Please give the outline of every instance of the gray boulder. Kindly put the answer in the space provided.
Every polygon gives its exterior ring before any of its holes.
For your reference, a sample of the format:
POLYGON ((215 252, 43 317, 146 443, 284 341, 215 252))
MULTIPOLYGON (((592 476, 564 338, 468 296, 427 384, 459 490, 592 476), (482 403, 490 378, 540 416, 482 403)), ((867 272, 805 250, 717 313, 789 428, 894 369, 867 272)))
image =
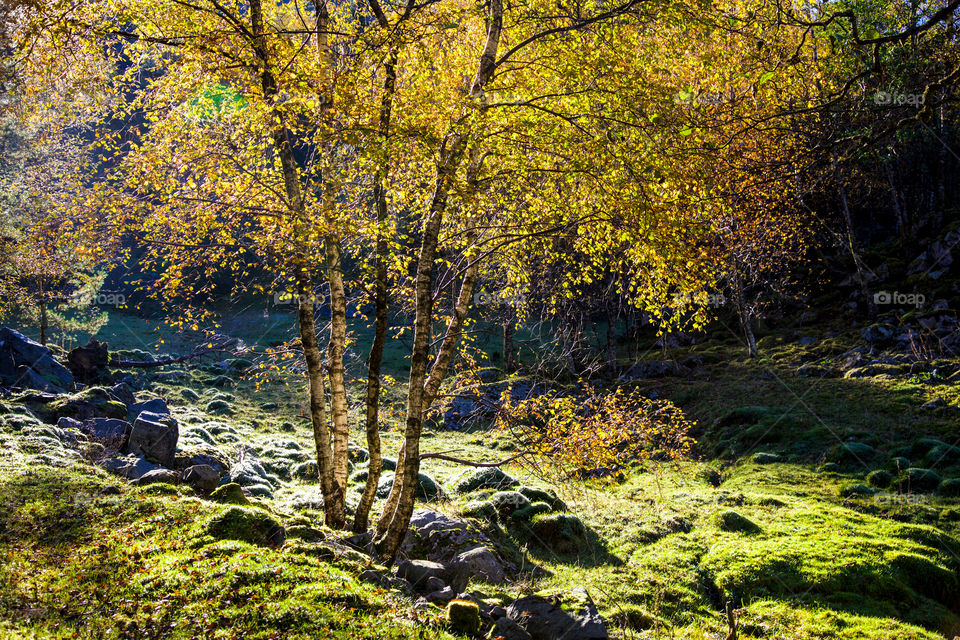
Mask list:
POLYGON ((219 485, 221 476, 217 471, 210 466, 205 464, 189 466, 183 471, 182 476, 183 482, 187 484, 203 495, 209 495, 219 485))
POLYGON ((530 636, 532 640, 605 640, 609 638, 605 625, 595 606, 583 592, 579 599, 585 600, 576 615, 561 608, 558 601, 536 596, 527 596, 519 599, 507 607, 507 618, 519 624, 530 636))
POLYGON ((428 587, 428 583, 433 577, 445 582, 448 575, 447 567, 441 563, 424 560, 409 560, 400 563, 397 568, 397 576, 407 581, 416 589, 420 590, 428 587))
POLYGON ((54 393, 60 393, 74 389, 74 378, 69 370, 54 359, 50 350, 46 347, 7 327, 0 327, 0 385, 32 388, 54 393))
POLYGON ((161 468, 157 468, 149 471, 131 482, 132 485, 143 486, 151 484, 163 483, 170 484, 179 484, 181 480, 180 474, 169 469, 161 468))
POLYGON ((170 410, 165 400, 159 397, 139 402, 135 402, 128 406, 128 420, 134 421, 139 417, 141 413, 145 411, 157 414, 170 414, 170 410))
POLYGON ((449 571, 450 581, 453 587, 459 590, 464 589, 471 578, 477 578, 492 584, 503 584, 506 580, 506 574, 503 563, 498 555, 483 545, 458 554, 449 564, 449 571))
POLYGON ((532 640, 532 636, 516 622, 506 617, 501 617, 495 621, 490 637, 497 638, 504 640, 532 640))
POLYGON ((158 469, 158 466, 148 462, 143 457, 132 455, 124 455, 106 459, 99 463, 100 467, 109 472, 120 476, 130 480, 134 480, 153 470, 158 469))
POLYGON ((175 454, 179 433, 177 421, 168 415, 142 411, 136 419, 129 438, 128 452, 157 460, 162 466, 171 467, 174 463, 175 454))
POLYGON ((132 428, 131 424, 123 420, 108 418, 94 418, 80 422, 69 418, 61 418, 57 425, 63 428, 72 426, 92 440, 103 444, 105 448, 114 452, 122 451, 127 445, 132 428))

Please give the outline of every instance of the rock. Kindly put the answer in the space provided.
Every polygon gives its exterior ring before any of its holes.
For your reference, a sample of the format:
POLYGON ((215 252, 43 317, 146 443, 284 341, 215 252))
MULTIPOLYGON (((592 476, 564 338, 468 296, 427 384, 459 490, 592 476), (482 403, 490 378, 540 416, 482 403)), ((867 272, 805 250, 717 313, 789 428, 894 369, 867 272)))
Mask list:
POLYGON ((163 372, 157 372, 153 374, 153 377, 156 381, 170 384, 174 384, 184 382, 189 379, 189 374, 184 371, 165 371, 163 372))
POLYGON ((158 468, 149 471, 130 483, 139 486, 143 486, 151 484, 162 483, 173 485, 179 484, 181 479, 180 474, 169 469, 162 468, 158 468))
POLYGON ((267 402, 259 404, 259 408, 262 410, 267 411, 272 411, 278 409, 278 404, 274 402, 267 402))
POLYGON ((487 547, 480 546, 456 555, 448 565, 448 569, 451 585, 458 590, 465 588, 471 578, 478 578, 488 583, 498 585, 506 582, 506 573, 502 562, 499 556, 487 547))
POLYGON ((86 384, 96 383, 109 377, 108 369, 109 355, 107 343, 98 341, 91 338, 87 345, 73 349, 67 355, 68 367, 75 379, 86 384))
POLYGON ((148 462, 142 457, 134 455, 126 455, 122 456, 117 456, 101 461, 99 466, 109 472, 123 477, 129 480, 134 480, 153 470, 158 469, 158 466, 148 462))
MULTIPOLYGON (((446 564, 459 554, 480 546, 496 549, 495 543, 485 534, 469 521, 456 518, 432 510, 416 510, 411 518, 410 529, 404 540, 402 548, 407 557, 423 558, 446 564)), ((504 561, 505 568, 511 573, 516 571, 516 567, 504 561)))
POLYGON ((182 398, 187 401, 194 402, 200 400, 200 396, 197 392, 192 389, 188 388, 183 388, 180 392, 182 398))
POLYGON ((936 472, 930 469, 918 468, 908 468, 898 479, 902 491, 909 492, 931 492, 936 490, 941 481, 940 475, 936 472))
POLYGON ((555 509, 549 504, 545 502, 532 502, 529 506, 519 509, 511 514, 511 519, 519 521, 529 521, 537 516, 553 512, 555 509))
POLYGON ((139 402, 128 405, 128 420, 132 422, 136 420, 141 413, 145 411, 156 414, 171 414, 170 410, 165 400, 158 397, 139 402))
POLYGON ((941 408, 947 406, 946 401, 940 397, 935 397, 932 401, 922 404, 920 408, 925 410, 929 410, 941 408))
MULTIPOLYGON (((415 495, 417 500, 423 502, 434 502, 446 499, 446 494, 441 486, 432 478, 421 472, 418 476, 418 486, 415 495)), ((394 473, 385 472, 381 477, 376 494, 378 498, 386 498, 392 489, 394 480, 394 473)))
POLYGON ((866 342, 870 344, 885 344, 891 341, 897 331, 894 326, 878 323, 861 329, 861 335, 866 342))
POLYGON ((888 468, 893 474, 898 474, 910 467, 910 461, 907 457, 897 456, 890 459, 888 463, 888 468))
POLYGON ((311 461, 307 462, 299 463, 293 467, 291 473, 292 477, 308 483, 317 483, 319 480, 319 473, 318 466, 316 462, 311 461))
POLYGON ((103 418, 124 419, 127 415, 127 407, 113 398, 106 389, 99 387, 90 387, 75 394, 48 404, 48 409, 54 418, 67 417, 83 421, 95 418, 103 418))
POLYGON ((498 640, 532 640, 532 636, 528 633, 516 622, 506 617, 501 617, 496 620, 488 638, 498 640))
POLYGON ((867 497, 875 495, 879 492, 877 489, 862 483, 854 483, 841 486, 839 492, 840 496, 845 498, 858 497, 867 497))
POLYGON ((233 483, 229 483, 218 487, 209 495, 210 499, 218 502, 230 504, 244 505, 249 504, 249 501, 244 493, 242 488, 239 484, 233 483))
POLYGON ((894 475, 885 470, 874 470, 867 474, 866 479, 867 483, 872 487, 881 488, 887 488, 893 480, 894 475))
POLYGON ((759 533, 761 531, 760 527, 744 516, 734 511, 723 511, 719 516, 719 528, 724 531, 751 534, 759 533))
POLYGON ((480 628, 479 606, 473 601, 456 599, 449 602, 447 606, 446 613, 448 622, 453 629, 465 634, 474 634, 478 632, 480 628))
POLYGON ((609 638, 604 624, 592 602, 588 598, 579 615, 572 614, 562 608, 558 601, 536 596, 526 596, 515 601, 507 607, 507 618, 517 623, 528 633, 532 640, 604 640, 609 638))
POLYGON ((567 506, 557 495, 555 491, 522 486, 516 489, 532 503, 540 502, 547 503, 555 511, 567 511, 567 506))
POLYGON ((528 529, 535 537, 539 543, 548 548, 559 553, 574 553, 584 545, 587 529, 580 519, 570 514, 552 514, 538 517, 528 525, 528 529))
POLYGON ((433 604, 443 605, 447 604, 456 598, 456 593, 450 586, 446 586, 441 589, 429 593, 425 597, 427 601, 433 604))
POLYGON ((408 560, 400 563, 397 567, 397 576, 406 580, 416 589, 420 590, 427 587, 427 583, 430 578, 438 578, 445 582, 448 575, 447 567, 440 563, 423 560, 408 560))
POLYGON ((305 540, 311 542, 316 542, 325 540, 326 534, 321 530, 305 525, 294 525, 286 527, 286 532, 288 539, 292 538, 305 540))
POLYGON ((230 403, 224 400, 212 400, 206 405, 205 410, 208 413, 216 415, 219 414, 229 414, 233 412, 232 406, 230 403))
POLYGON ((640 362, 633 364, 623 377, 627 380, 642 379, 650 379, 676 375, 680 373, 679 368, 671 362, 659 360, 652 360, 650 361, 640 362))
POLYGON ((507 516, 518 510, 526 508, 531 505, 530 500, 518 491, 500 491, 492 495, 488 498, 488 502, 494 507, 501 516, 507 516))
POLYGON ((168 415, 153 413, 149 411, 142 411, 134 423, 129 439, 128 450, 132 453, 155 459, 163 466, 171 467, 174 463, 176 447, 179 436, 178 422, 168 415))
POLYGON ((69 370, 54 359, 51 351, 46 347, 7 327, 0 327, 0 385, 6 386, 31 388, 53 393, 62 393, 74 389, 75 385, 73 377, 69 370))
POLYGON ((497 467, 491 467, 489 468, 481 468, 472 472, 468 472, 455 484, 455 491, 459 494, 467 493, 483 489, 507 490, 516 486, 520 483, 497 467))
POLYGON ((209 495, 216 489, 219 484, 221 476, 213 467, 204 464, 190 466, 183 470, 182 475, 183 482, 190 486, 202 495, 209 495))
POLYGON ((941 482, 937 490, 938 494, 947 497, 960 497, 960 479, 954 478, 946 479, 941 482))
POLYGON ((804 336, 797 341, 797 345, 802 346, 811 346, 817 344, 817 339, 813 337, 808 336, 804 336))
POLYGON ((92 440, 103 444, 106 449, 114 453, 124 450, 127 445, 132 428, 128 421, 108 418, 94 418, 81 422, 68 418, 61 418, 57 425, 64 425, 68 423, 75 424, 78 430, 92 440))
POLYGON ((244 541, 253 544, 268 546, 281 546, 286 538, 284 528, 270 514, 260 509, 231 506, 209 520, 204 527, 204 533, 218 539, 228 539, 244 541))
POLYGON ((875 456, 876 452, 874 448, 866 443, 856 442, 848 442, 837 447, 832 453, 831 457, 833 461, 843 463, 864 463, 870 460, 875 456))
POLYGON ((127 383, 121 382, 107 389, 108 394, 117 401, 122 403, 128 407, 135 404, 136 400, 132 388, 127 383))
POLYGON ((778 454, 763 452, 757 452, 752 457, 752 461, 757 464, 769 464, 781 462, 782 458, 778 454))
POLYGON ((438 577, 429 577, 426 581, 423 590, 425 592, 430 593, 442 590, 449 587, 444 580, 438 577))

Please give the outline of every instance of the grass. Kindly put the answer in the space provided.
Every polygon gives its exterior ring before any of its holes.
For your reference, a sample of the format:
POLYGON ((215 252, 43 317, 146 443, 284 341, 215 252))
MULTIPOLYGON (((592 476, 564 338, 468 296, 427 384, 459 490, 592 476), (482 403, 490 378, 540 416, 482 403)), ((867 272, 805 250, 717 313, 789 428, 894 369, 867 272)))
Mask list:
MULTIPOLYGON (((842 335, 802 348, 782 333, 763 338, 763 358, 745 362, 733 340, 713 341, 669 352, 668 357, 702 356, 705 364, 690 375, 629 383, 673 400, 698 424, 699 460, 673 465, 649 465, 618 483, 587 481, 553 482, 516 463, 504 469, 526 485, 553 489, 586 527, 582 543, 559 553, 546 547, 524 527, 506 517, 477 523, 508 549, 523 573, 508 587, 475 586, 501 602, 525 593, 564 594, 585 586, 618 638, 708 638, 726 634, 724 603, 733 601, 742 638, 935 639, 959 634, 960 498, 915 492, 844 496, 845 489, 902 455, 915 467, 927 458, 917 441, 926 436, 955 445, 956 409, 919 409, 938 395, 951 403, 960 399, 956 386, 940 376, 877 376, 861 378, 801 378, 795 373, 801 364, 826 361, 849 348, 854 336, 842 335), (756 531, 724 530, 720 515, 732 512, 756 525, 756 531), (778 454, 769 465, 752 462, 757 451, 778 454), (860 456, 839 455, 853 443, 860 456), (721 480, 709 483, 709 469, 721 480)), ((49 435, 31 427, 4 436, 20 458, 0 462, 4 508, 1 515, 0 636, 44 638, 86 633, 90 637, 425 637, 445 638, 439 607, 413 613, 408 603, 358 582, 355 562, 330 562, 298 542, 275 548, 237 540, 205 540, 203 526, 229 508, 182 494, 164 495, 122 487, 118 496, 100 494, 112 480, 70 459, 66 468, 26 467, 27 458, 41 453, 49 435)), ((182 426, 184 448, 214 447, 234 464, 248 451, 259 455, 273 488, 253 504, 284 524, 318 527, 317 485, 288 475, 288 468, 310 458, 312 438, 295 378, 260 384, 236 375, 228 389, 208 386, 211 373, 192 371, 185 381, 153 386, 169 401, 182 426), (203 408, 224 392, 229 412, 212 416, 203 408)), ((456 456, 482 462, 506 458, 516 446, 501 435, 481 429, 463 434, 431 428, 424 431, 423 451, 456 451, 456 456)), ((486 494, 453 492, 465 468, 452 462, 430 459, 422 467, 452 497, 428 507, 457 514, 486 494)), ((384 454, 393 458, 399 446, 405 387, 395 382, 385 387, 384 454)), ((353 424, 359 424, 360 387, 350 387, 353 424)), ((960 468, 933 464, 943 478, 960 477, 960 468)))

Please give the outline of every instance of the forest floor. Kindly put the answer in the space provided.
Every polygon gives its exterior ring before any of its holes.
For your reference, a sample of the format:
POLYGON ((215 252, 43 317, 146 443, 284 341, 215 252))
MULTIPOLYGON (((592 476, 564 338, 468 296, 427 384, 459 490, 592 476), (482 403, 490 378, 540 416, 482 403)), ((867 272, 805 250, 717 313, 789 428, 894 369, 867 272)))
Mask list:
MULTIPOLYGON (((504 469, 525 484, 553 489, 589 529, 583 545, 568 553, 551 552, 520 526, 480 520, 477 525, 515 550, 519 561, 540 568, 505 586, 477 585, 493 600, 505 603, 525 593, 564 594, 583 586, 595 601, 613 638, 725 638, 728 630, 726 603, 731 601, 740 638, 826 639, 953 638, 960 626, 960 471, 959 390, 950 374, 960 363, 944 360, 930 371, 912 374, 890 367, 857 377, 803 377, 802 365, 829 364, 856 344, 856 333, 812 337, 804 347, 792 331, 765 336, 759 360, 743 359, 734 340, 712 340, 654 356, 678 360, 695 355, 698 365, 680 375, 622 382, 676 402, 696 423, 697 455, 675 464, 644 463, 616 482, 604 479, 551 481, 516 463, 504 469)), ((225 508, 167 484, 136 488, 82 461, 53 459, 37 430, 27 437, 7 414, 0 436, 0 638, 106 637, 131 638, 448 638, 441 607, 416 607, 402 596, 358 581, 363 563, 353 556, 317 557, 294 545, 273 549, 238 541, 209 542, 202 529, 225 508)), ((226 387, 210 387, 211 374, 191 368, 181 379, 152 380, 149 391, 167 399, 181 426, 182 447, 215 447, 233 460, 253 446, 281 477, 255 501, 284 524, 322 528, 315 483, 289 475, 276 443, 293 440, 310 452, 312 437, 297 384, 268 383, 239 376, 226 387), (227 403, 227 410, 210 410, 217 399, 227 403)), ((466 432, 432 428, 425 434, 424 451, 450 451, 477 462, 503 459, 517 448, 510 438, 483 425, 466 432)), ((452 462, 425 459, 422 470, 447 490, 445 498, 426 507, 455 515, 463 514, 474 497, 451 491, 465 468, 452 462)), ((398 449, 404 387, 398 383, 387 386, 383 453, 392 457, 398 449)))

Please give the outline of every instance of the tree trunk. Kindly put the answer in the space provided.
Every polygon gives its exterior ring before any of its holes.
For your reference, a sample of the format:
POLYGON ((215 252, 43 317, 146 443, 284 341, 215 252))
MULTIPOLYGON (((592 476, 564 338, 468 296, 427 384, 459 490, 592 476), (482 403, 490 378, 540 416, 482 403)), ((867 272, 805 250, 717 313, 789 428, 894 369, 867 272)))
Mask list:
POLYGON ((504 372, 508 374, 511 373, 514 367, 513 357, 514 343, 513 345, 514 327, 513 313, 508 310, 508 316, 504 322, 503 327, 503 364, 504 372))
POLYGON ((38 297, 38 302, 40 318, 40 344, 46 346, 47 342, 48 324, 48 318, 46 302, 44 289, 41 279, 40 283, 38 297))
POLYGON ((331 328, 328 349, 328 376, 330 387, 331 416, 333 427, 333 469, 335 482, 341 487, 346 487, 348 474, 349 440, 348 407, 345 383, 344 360, 346 340, 346 298, 342 267, 342 255, 337 239, 328 237, 325 241, 325 246, 327 261, 326 272, 330 290, 331 328))
MULTIPOLYGON (((310 246, 297 246, 295 250, 296 285, 299 297, 298 310, 298 325, 307 373, 312 421, 321 489, 324 499, 325 523, 334 528, 340 528, 345 520, 345 506, 343 487, 337 484, 334 475, 330 436, 326 421, 326 403, 323 366, 316 333, 314 314, 313 289, 308 257, 311 250, 310 246)), ((279 158, 288 208, 299 231, 292 236, 298 238, 309 238, 310 234, 305 232, 310 225, 305 208, 296 161, 286 128, 278 125, 271 133, 274 150, 279 158)), ((263 28, 262 0, 251 0, 249 5, 253 46, 260 65, 259 71, 262 91, 268 102, 273 103, 278 95, 278 88, 270 66, 270 56, 266 45, 263 28)), ((280 115, 276 114, 277 122, 282 122, 280 115)))
MULTIPOLYGON (((378 227, 377 233, 374 300, 376 317, 374 337, 369 356, 365 411, 365 428, 369 456, 368 477, 354 519, 353 530, 358 533, 365 531, 369 524, 369 516, 379 484, 382 470, 381 442, 379 432, 380 375, 387 325, 387 262, 388 244, 386 235, 387 207, 385 182, 385 167, 376 173, 374 181, 374 203, 378 227)), ((384 90, 379 121, 379 132, 385 139, 388 135, 396 77, 397 48, 393 48, 385 68, 384 90)), ((380 26, 387 26, 384 17, 380 26)))
POLYGON ((868 311, 868 318, 873 319, 877 314, 877 307, 872 297, 866 277, 864 266, 858 251, 855 233, 845 187, 838 166, 834 160, 834 166, 846 228, 846 240, 847 248, 853 260, 857 273, 858 281, 863 299, 868 311))
POLYGON ((756 340, 752 325, 752 314, 746 302, 740 270, 739 263, 734 255, 732 256, 733 276, 732 283, 739 319, 746 343, 749 357, 753 358, 758 356, 758 349, 756 340))

